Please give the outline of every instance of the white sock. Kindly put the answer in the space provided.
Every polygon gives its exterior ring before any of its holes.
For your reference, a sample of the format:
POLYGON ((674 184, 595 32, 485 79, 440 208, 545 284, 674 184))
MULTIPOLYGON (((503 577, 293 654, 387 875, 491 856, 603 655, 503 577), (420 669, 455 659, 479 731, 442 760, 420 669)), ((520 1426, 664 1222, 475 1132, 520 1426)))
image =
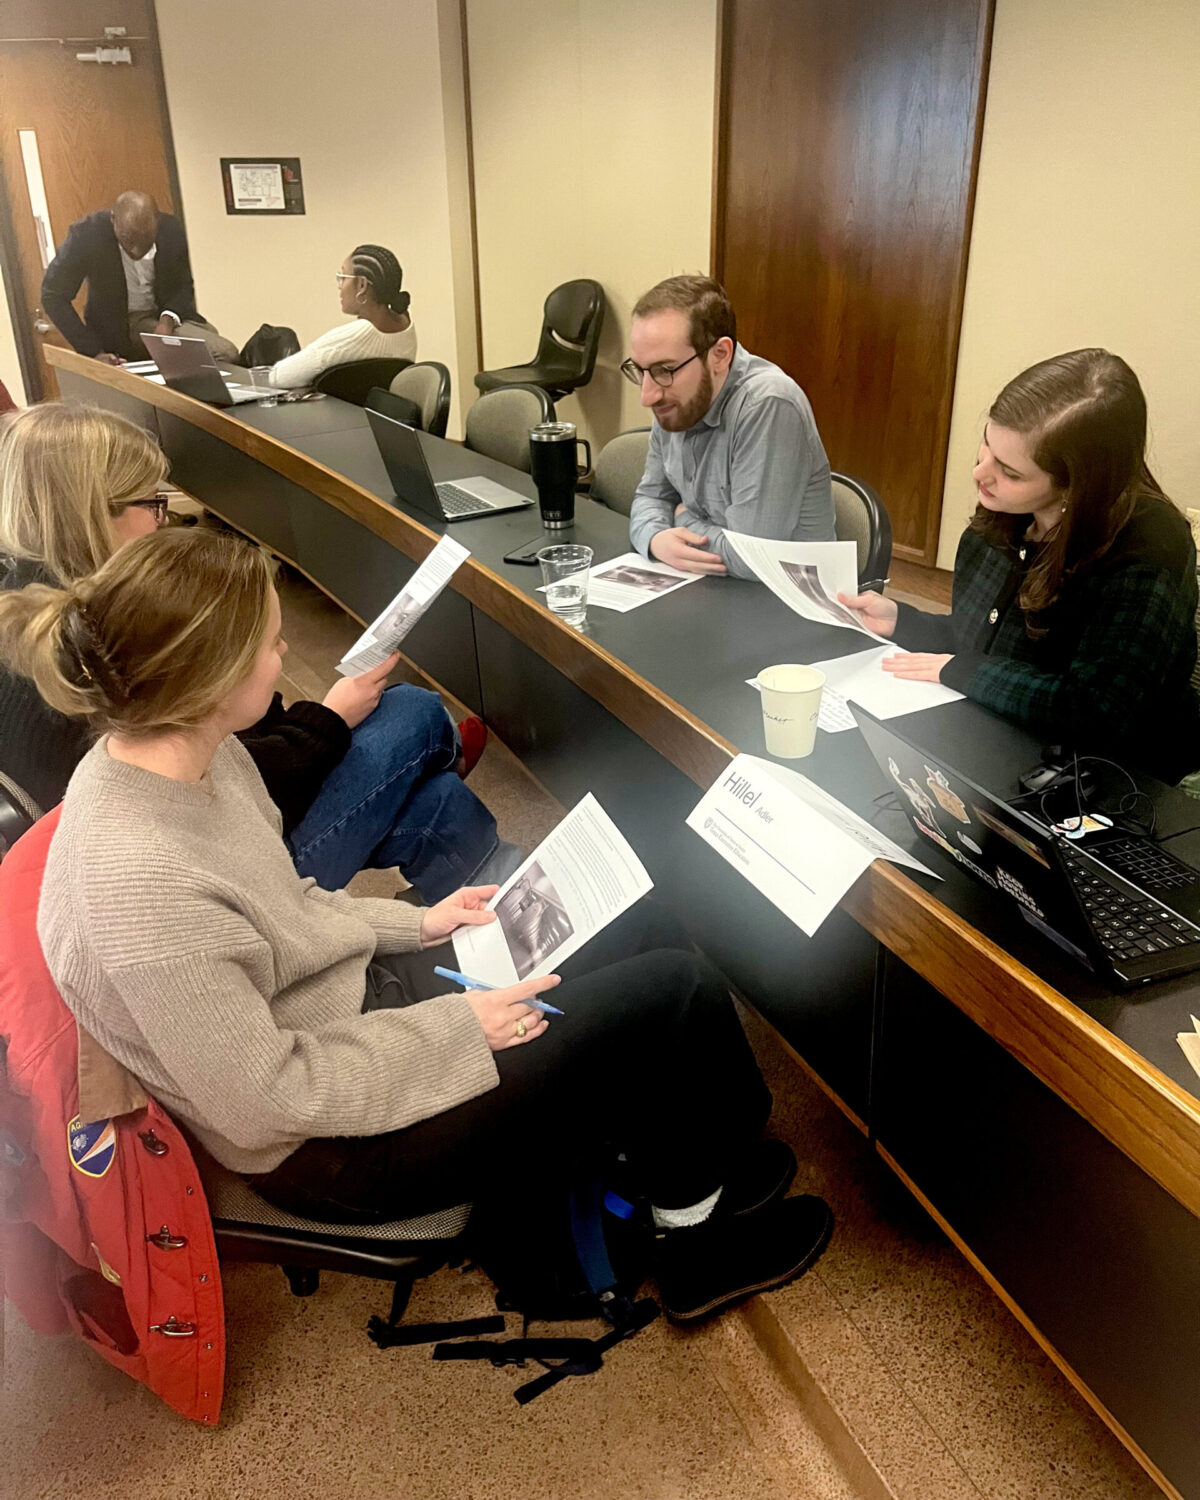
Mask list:
POLYGON ((693 1205, 675 1209, 663 1209, 652 1205, 652 1214, 655 1227, 659 1229, 675 1229, 695 1226, 705 1221, 711 1214, 722 1192, 722 1188, 718 1188, 713 1194, 693 1205))

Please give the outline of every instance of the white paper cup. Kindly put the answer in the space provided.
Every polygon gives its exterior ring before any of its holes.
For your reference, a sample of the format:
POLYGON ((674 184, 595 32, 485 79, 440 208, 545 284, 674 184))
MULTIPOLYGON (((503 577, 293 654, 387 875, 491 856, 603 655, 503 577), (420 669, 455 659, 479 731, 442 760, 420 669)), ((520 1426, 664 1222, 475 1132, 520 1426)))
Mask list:
POLYGON ((814 747, 821 696, 826 679, 823 673, 811 666, 799 664, 783 664, 767 667, 758 673, 766 748, 769 754, 786 759, 802 758, 810 755, 814 747))

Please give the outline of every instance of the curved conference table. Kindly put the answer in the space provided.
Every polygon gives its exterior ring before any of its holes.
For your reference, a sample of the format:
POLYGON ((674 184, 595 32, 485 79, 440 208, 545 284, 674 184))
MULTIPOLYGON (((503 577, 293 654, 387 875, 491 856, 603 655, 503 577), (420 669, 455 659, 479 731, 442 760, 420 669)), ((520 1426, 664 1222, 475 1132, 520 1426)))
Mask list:
MULTIPOLYGON (((954 869, 939 883, 877 861, 812 940, 797 930, 683 825, 687 813, 738 750, 764 754, 758 697, 744 682, 772 660, 820 660, 858 648, 846 632, 801 621, 759 584, 709 578, 627 615, 592 608, 585 634, 563 625, 540 602, 537 571, 501 559, 540 531, 536 510, 461 523, 452 532, 473 553, 405 644, 406 655, 429 678, 478 712, 563 804, 592 790, 639 853, 663 899, 853 1121, 1167 1493, 1200 1496, 1200 1085, 1174 1039, 1200 1011, 1200 975, 1115 996, 954 869)), ((63 395, 124 412, 159 435, 177 485, 296 567, 359 620, 374 618, 446 529, 395 497, 360 409, 332 399, 275 407, 214 408, 120 370, 50 347, 63 395)), ((965 700, 905 720, 905 732, 999 795, 1015 794, 1018 773, 1040 758, 1037 741, 965 700)), ((883 785, 860 734, 821 734, 805 773, 910 848, 907 822, 871 803, 883 785)), ((529 478, 450 443, 421 438, 435 479, 484 473, 532 496, 529 478)), ((582 500, 573 538, 593 546, 598 562, 629 549, 625 518, 582 500)), ((1174 791, 1156 789, 1160 833, 1200 822, 1196 803, 1174 791)), ((1172 848, 1200 866, 1200 835, 1186 835, 1172 848)))

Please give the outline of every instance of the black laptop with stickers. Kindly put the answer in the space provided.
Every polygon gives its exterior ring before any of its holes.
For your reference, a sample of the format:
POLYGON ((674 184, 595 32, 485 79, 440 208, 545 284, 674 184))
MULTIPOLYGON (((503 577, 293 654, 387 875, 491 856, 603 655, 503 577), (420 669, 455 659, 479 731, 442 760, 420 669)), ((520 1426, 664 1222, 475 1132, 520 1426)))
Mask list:
MULTIPOLYGON (((1172 887, 1157 880, 1150 887, 1134 873, 1119 874, 1087 846, 1047 827, 988 792, 857 705, 849 705, 869 749, 923 844, 937 848, 976 880, 1012 900, 1029 924, 1101 977, 1125 989, 1200 968, 1200 929, 1179 906, 1192 910, 1190 901, 1172 902, 1172 887)), ((1163 853, 1147 840, 1140 840, 1155 854, 1163 853)))

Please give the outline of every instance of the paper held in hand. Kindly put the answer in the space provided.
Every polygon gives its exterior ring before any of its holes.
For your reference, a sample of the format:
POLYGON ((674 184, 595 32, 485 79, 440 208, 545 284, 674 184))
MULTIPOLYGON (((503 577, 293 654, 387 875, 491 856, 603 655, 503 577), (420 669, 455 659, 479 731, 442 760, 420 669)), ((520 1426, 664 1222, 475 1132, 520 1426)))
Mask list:
POLYGON ((687 824, 762 894, 806 933, 812 936, 849 888, 876 858, 884 858, 931 876, 935 873, 798 772, 743 753, 722 772, 687 819, 687 824))
POLYGON ((448 536, 443 536, 398 594, 358 640, 337 666, 337 671, 344 677, 355 677, 381 664, 396 650, 440 593, 458 567, 470 554, 462 545, 448 536))
POLYGON ((497 915, 496 923, 461 929, 452 939, 459 970, 498 988, 551 973, 590 939, 654 886, 634 852, 591 793, 587 794, 507 881, 488 905, 497 915))
POLYGON ((803 617, 817 623, 852 629, 876 641, 879 637, 863 625, 857 615, 837 602, 837 593, 853 595, 858 593, 857 550, 854 542, 790 542, 765 539, 727 531, 726 539, 761 581, 785 604, 803 617))

